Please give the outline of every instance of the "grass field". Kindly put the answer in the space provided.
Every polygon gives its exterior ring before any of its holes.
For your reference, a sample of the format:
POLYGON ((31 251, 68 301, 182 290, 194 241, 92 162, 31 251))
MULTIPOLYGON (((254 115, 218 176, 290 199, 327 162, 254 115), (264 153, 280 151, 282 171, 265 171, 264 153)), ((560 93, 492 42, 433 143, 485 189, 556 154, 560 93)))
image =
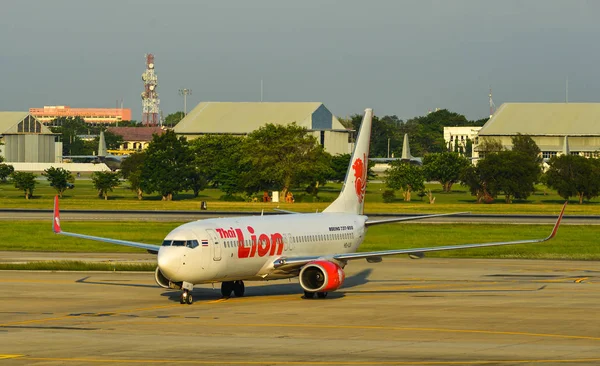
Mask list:
MULTIPOLYGON (((359 250, 366 251, 473 243, 539 238, 547 236, 551 229, 551 225, 497 225, 475 224, 419 224, 400 223, 375 226, 369 229, 365 241, 359 250)), ((436 257, 462 257, 559 259, 600 260, 600 245, 596 245, 600 232, 600 226, 584 226, 572 225, 561 227, 556 238, 547 243, 528 245, 520 245, 498 248, 486 248, 430 253, 436 257)), ((56 235, 51 232, 50 224, 32 221, 15 223, 0 222, 0 250, 71 252, 144 252, 138 249, 56 235)), ((88 234, 142 242, 153 244, 160 244, 167 233, 181 223, 99 222, 63 222, 63 230, 88 234), (144 225, 143 230, 139 226, 144 225)))
MULTIPOLYGON (((312 202, 314 198, 298 189, 292 190, 297 200, 295 204, 251 202, 229 202, 218 200, 224 194, 216 189, 208 189, 201 191, 199 197, 194 198, 191 192, 185 192, 176 196, 174 201, 168 202, 161 201, 161 196, 149 195, 140 201, 126 186, 126 182, 110 194, 108 201, 99 199, 90 179, 80 179, 75 182, 75 188, 65 192, 60 206, 64 209, 152 210, 199 210, 201 201, 206 201, 210 211, 253 211, 270 210, 277 207, 302 212, 322 211, 338 195, 341 185, 330 183, 321 188, 319 195, 320 202, 312 202)), ((392 212, 421 213, 469 211, 475 213, 546 214, 556 214, 564 200, 553 191, 547 189, 543 186, 538 186, 538 191, 526 201, 516 201, 511 204, 504 204, 502 195, 493 204, 477 204, 465 187, 454 185, 452 193, 442 193, 440 184, 427 184, 436 198, 435 204, 430 204, 416 195, 412 202, 402 202, 400 192, 397 192, 397 200, 393 203, 383 203, 381 193, 386 189, 384 184, 373 182, 368 185, 365 208, 365 213, 392 212)), ((39 180, 33 199, 25 200, 21 191, 16 190, 10 183, 0 184, 0 208, 17 208, 50 209, 55 192, 46 180, 39 180)), ((597 198, 582 205, 578 204, 573 200, 567 211, 567 215, 581 214, 600 215, 600 200, 597 198)))

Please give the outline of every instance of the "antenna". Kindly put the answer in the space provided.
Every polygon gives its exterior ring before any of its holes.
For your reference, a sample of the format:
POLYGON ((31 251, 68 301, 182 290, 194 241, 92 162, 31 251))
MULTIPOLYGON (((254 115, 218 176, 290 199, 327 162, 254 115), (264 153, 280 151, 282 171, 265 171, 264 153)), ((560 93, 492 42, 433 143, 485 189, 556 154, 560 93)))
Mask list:
POLYGON ((567 100, 564 102, 568 103, 568 77, 567 75, 566 82, 566 98, 565 100, 567 100))
POLYGON ((489 118, 493 118, 492 117, 496 109, 496 107, 493 101, 492 96, 492 89, 490 85, 489 94, 489 101, 490 113, 489 118))
POLYGON ((191 89, 183 88, 184 89, 179 89, 179 94, 183 96, 184 100, 184 118, 187 114, 187 95, 192 95, 192 91, 191 89))
POLYGON ((144 83, 144 90, 141 94, 142 104, 142 123, 146 126, 150 125, 155 126, 159 125, 159 105, 160 101, 158 98, 158 94, 156 90, 158 85, 157 78, 155 71, 154 54, 146 54, 146 67, 145 71, 142 75, 142 79, 144 83))
POLYGON ((263 102, 263 79, 261 79, 260 95, 260 102, 263 102))

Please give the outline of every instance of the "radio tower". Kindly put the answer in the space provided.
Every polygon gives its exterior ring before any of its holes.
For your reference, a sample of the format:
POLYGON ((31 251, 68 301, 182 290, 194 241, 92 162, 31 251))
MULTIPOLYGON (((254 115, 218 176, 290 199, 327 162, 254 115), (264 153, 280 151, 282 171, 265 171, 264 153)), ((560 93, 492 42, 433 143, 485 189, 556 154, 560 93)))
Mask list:
POLYGON ((157 80, 157 75, 155 74, 154 67, 155 67, 153 54, 146 54, 146 70, 142 75, 142 79, 144 82, 144 90, 141 94, 142 104, 142 124, 149 126, 158 126, 160 121, 159 116, 159 105, 160 101, 156 89, 158 85, 157 80))
POLYGON ((495 111, 496 107, 492 99, 492 90, 490 86, 489 97, 489 101, 490 113, 489 118, 491 119, 495 111))

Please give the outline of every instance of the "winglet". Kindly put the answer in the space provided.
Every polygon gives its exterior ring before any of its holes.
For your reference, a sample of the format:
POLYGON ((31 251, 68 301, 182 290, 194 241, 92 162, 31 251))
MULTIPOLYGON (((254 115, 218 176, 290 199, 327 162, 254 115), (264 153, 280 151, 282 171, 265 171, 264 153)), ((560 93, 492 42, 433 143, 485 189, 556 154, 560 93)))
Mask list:
POLYGON ((61 231, 60 223, 59 202, 59 196, 57 195, 56 194, 54 202, 53 223, 53 232, 56 233, 60 233, 61 231))
POLYGON ((559 226, 563 217, 564 212, 566 207, 568 203, 568 201, 565 201, 565 202, 560 213, 558 218, 551 233, 547 238, 546 240, 552 239, 556 234, 559 226))

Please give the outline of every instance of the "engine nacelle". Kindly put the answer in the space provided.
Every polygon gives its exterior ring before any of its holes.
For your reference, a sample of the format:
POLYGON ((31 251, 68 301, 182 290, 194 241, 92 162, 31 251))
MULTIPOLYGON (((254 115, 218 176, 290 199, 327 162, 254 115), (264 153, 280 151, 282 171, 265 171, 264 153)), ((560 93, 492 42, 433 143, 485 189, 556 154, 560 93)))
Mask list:
POLYGON ((155 273, 155 280, 158 285, 163 288, 168 289, 181 289, 182 287, 182 283, 180 282, 175 283, 173 282, 169 279, 161 272, 159 267, 157 267, 155 273))
POLYGON ((325 292, 334 291, 341 286, 345 278, 345 274, 342 268, 336 264, 332 262, 324 260, 318 260, 309 263, 303 267, 299 274, 299 279, 301 287, 306 291, 311 292, 325 292))

